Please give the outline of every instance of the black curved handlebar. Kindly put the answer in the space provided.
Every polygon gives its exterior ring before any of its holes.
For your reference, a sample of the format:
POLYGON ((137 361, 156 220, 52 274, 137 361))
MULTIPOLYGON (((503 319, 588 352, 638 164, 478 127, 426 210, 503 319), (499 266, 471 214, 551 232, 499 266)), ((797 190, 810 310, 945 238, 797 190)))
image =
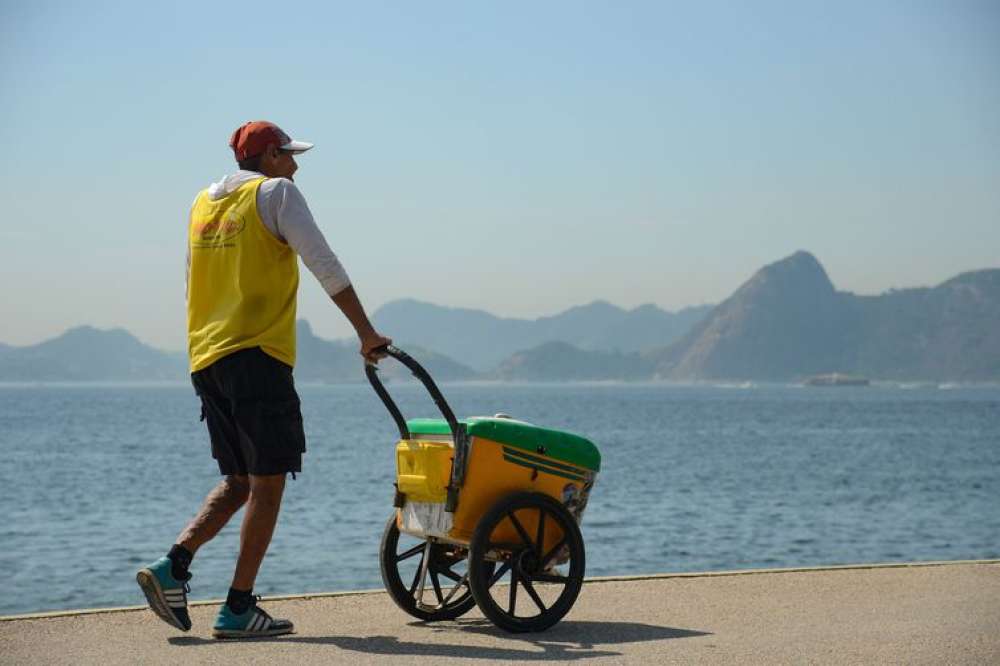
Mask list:
MULTIPOLYGON (((394 358, 406 366, 425 387, 448 423, 453 436, 454 450, 450 481, 447 487, 446 511, 455 512, 458 502, 459 489, 463 484, 469 445, 465 424, 460 424, 433 380, 423 367, 406 353, 391 344, 372 350, 376 353, 383 353, 394 358)), ((386 390, 378 375, 376 364, 366 360, 365 367, 366 376, 392 416, 399 430, 401 439, 409 440, 411 436, 405 420, 398 408, 386 390)), ((401 496, 397 486, 397 500, 401 496)))
MULTIPOLYGON (((424 368, 415 360, 403 351, 392 345, 388 345, 372 351, 379 353, 384 353, 394 358, 406 366, 425 387, 448 423, 454 437, 458 440, 459 426, 456 417, 433 380, 424 368)), ((365 365, 366 376, 392 416, 400 432, 401 439, 410 439, 410 434, 404 418, 385 388, 378 375, 376 363, 368 361, 365 365)))

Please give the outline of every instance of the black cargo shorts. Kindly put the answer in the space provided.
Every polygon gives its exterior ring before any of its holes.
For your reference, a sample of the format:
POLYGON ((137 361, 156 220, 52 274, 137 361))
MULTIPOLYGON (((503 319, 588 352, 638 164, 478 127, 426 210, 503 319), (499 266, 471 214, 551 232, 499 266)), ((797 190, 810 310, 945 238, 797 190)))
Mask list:
POLYGON ((202 420, 206 421, 211 440, 211 450, 222 475, 269 475, 301 472, 301 459, 305 449, 305 439, 298 395, 295 391, 291 367, 265 353, 258 347, 235 352, 192 374, 192 384, 202 403, 202 420))

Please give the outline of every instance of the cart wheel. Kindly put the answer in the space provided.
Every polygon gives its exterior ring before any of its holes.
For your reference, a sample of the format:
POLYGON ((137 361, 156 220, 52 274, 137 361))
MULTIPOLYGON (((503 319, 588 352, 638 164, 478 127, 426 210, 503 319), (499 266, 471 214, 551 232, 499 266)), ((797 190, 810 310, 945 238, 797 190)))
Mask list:
POLYGON ((516 633, 542 631, 557 623, 572 607, 581 589, 585 566, 584 543, 576 521, 566 508, 549 496, 538 493, 515 493, 505 498, 489 509, 478 522, 469 548, 469 586, 479 608, 493 623, 505 630, 516 633), (502 532, 516 533, 519 537, 515 543, 494 541, 494 535, 503 536, 502 532), (507 585, 496 585, 505 578, 509 579, 507 585), (496 561, 501 563, 494 571, 496 561))
POLYGON ((418 599, 420 576, 427 545, 427 541, 399 533, 396 521, 396 512, 392 513, 385 527, 380 552, 380 568, 384 585, 395 603, 403 610, 413 616, 425 621, 434 621, 454 619, 469 611, 476 603, 468 588, 467 564, 467 549, 442 543, 431 543, 424 599, 418 599))

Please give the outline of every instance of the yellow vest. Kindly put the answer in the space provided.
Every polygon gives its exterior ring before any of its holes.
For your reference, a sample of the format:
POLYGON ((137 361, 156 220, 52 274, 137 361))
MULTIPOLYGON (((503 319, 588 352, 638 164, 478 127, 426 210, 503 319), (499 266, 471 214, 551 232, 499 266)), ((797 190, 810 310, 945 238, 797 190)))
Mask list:
POLYGON ((298 277, 297 255, 287 244, 277 239, 264 225, 258 213, 256 201, 262 178, 246 183, 221 199, 210 200, 207 190, 199 194, 191 210, 188 240, 190 255, 187 316, 190 371, 195 372, 238 350, 259 347, 266 353, 292 367, 295 361, 295 324, 298 277))

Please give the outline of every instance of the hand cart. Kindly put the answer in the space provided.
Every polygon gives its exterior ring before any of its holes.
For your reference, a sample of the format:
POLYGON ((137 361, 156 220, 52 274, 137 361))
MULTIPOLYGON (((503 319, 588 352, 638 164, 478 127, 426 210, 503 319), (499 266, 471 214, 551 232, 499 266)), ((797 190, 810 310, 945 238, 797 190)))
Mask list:
POLYGON ((380 568, 385 587, 398 607, 425 622, 458 618, 476 605, 491 622, 510 632, 542 631, 554 625, 571 609, 581 589, 585 567, 585 550, 579 524, 600 466, 600 455, 595 445, 579 435, 535 426, 500 414, 493 417, 473 417, 459 421, 424 368, 402 350, 390 345, 383 351, 404 364, 427 389, 445 419, 404 419, 380 380, 374 363, 366 363, 366 375, 398 426, 400 439, 396 446, 397 475, 394 509, 384 529, 380 551, 380 568))

